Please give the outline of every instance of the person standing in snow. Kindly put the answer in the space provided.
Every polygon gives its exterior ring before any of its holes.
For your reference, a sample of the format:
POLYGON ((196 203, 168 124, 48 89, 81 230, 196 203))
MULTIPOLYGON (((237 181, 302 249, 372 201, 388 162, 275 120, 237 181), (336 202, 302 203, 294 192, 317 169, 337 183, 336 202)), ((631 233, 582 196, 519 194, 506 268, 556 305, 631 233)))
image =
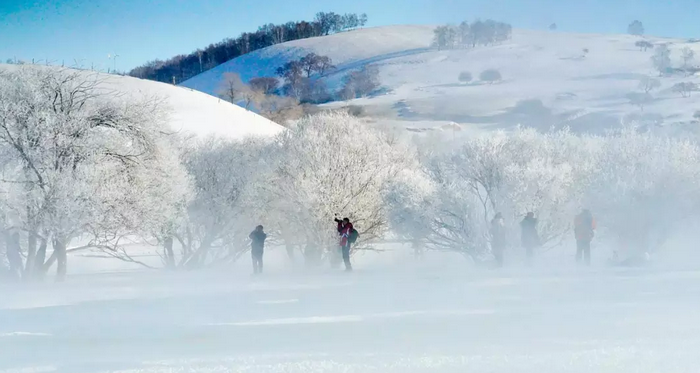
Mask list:
POLYGON ((534 249, 540 245, 540 241, 539 236, 537 230, 537 226, 538 220, 534 216, 534 212, 528 212, 525 218, 520 222, 521 228, 521 238, 522 244, 526 251, 527 263, 531 265, 532 259, 534 256, 534 249))
POLYGON ((591 242, 594 236, 594 232, 596 228, 596 223, 590 211, 585 208, 581 213, 576 216, 574 220, 574 231, 577 244, 576 261, 580 263, 583 258, 585 261, 586 265, 590 265, 591 260, 590 256, 591 242))
POLYGON ((267 237, 266 233, 264 233, 262 225, 258 225, 254 231, 248 236, 251 240, 251 245, 252 261, 254 270, 254 274, 261 274, 263 270, 263 264, 264 244, 267 237))
POLYGON ((337 223, 337 229, 340 236, 340 246, 342 253, 342 255, 346 269, 346 271, 352 271, 352 266, 350 260, 351 240, 351 236, 354 230, 353 226, 348 217, 341 220, 335 218, 335 222, 337 223))
POLYGON ((492 220, 490 229, 491 239, 491 245, 492 251, 496 261, 498 267, 503 267, 503 256, 506 244, 506 236, 504 220, 502 215, 499 211, 492 220))

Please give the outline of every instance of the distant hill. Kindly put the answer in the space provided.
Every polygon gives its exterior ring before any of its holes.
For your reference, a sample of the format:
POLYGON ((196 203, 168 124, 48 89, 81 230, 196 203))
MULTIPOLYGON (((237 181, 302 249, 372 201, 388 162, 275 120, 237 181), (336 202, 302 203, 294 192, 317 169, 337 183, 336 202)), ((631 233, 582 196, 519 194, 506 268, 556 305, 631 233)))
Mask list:
MULTIPOLYGON (((331 57, 339 69, 325 77, 331 90, 337 90, 344 75, 349 71, 371 63, 378 67, 385 93, 378 96, 328 104, 332 107, 350 104, 362 106, 375 118, 418 131, 434 128, 456 128, 485 130, 511 128, 518 125, 546 128, 567 126, 576 131, 600 131, 626 123, 635 123, 641 126, 666 127, 670 124, 687 125, 694 121, 693 115, 700 107, 693 99, 695 92, 686 98, 672 88, 679 82, 700 83, 700 78, 677 72, 660 78, 651 61, 655 49, 642 50, 634 44, 642 39, 655 45, 668 44, 673 67, 682 67, 681 49, 688 48, 700 56, 700 44, 677 39, 645 38, 629 35, 574 34, 545 31, 514 30, 512 39, 497 45, 438 51, 431 48, 434 26, 392 26, 357 30, 334 35, 279 44, 232 60, 182 83, 186 87, 215 95, 224 73, 237 71, 246 81, 253 77, 272 76, 278 67, 311 52, 331 57), (631 99, 640 94, 640 79, 658 79, 660 86, 650 92, 651 98, 642 106, 633 104, 631 99), (496 69, 501 73, 502 81, 492 84, 480 81, 479 74, 488 69, 496 69), (475 80, 462 84, 457 78, 464 71, 470 72, 475 80)), ((696 64, 691 60, 686 65, 696 64)))

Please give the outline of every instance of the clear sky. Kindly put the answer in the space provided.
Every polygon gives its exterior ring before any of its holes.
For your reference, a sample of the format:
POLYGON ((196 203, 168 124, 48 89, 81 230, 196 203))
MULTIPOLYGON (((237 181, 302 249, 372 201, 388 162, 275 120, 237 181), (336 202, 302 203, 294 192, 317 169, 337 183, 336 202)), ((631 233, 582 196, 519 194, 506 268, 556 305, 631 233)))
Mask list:
POLYGON ((634 18, 643 21, 648 34, 679 37, 700 37, 700 0, 352 0, 348 1, 316 0, 0 0, 0 62, 12 58, 30 61, 48 60, 55 64, 93 66, 105 69, 116 61, 108 60, 108 55, 117 53, 116 68, 124 71, 157 58, 163 59, 189 52, 227 37, 234 37, 244 31, 255 31, 259 25, 297 20, 311 20, 317 11, 368 13, 369 25, 457 23, 465 19, 488 18, 509 22, 516 28, 544 29, 553 22, 557 23, 560 31, 605 33, 623 33, 634 18))

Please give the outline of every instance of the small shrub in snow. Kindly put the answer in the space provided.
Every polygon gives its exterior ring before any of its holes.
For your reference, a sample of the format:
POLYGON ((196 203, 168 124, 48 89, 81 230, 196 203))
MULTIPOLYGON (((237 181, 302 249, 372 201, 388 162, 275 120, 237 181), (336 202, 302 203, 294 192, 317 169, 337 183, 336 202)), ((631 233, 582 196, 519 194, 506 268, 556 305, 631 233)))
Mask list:
POLYGON ((641 41, 637 41, 635 44, 636 47, 640 48, 640 51, 646 51, 649 49, 655 48, 654 47, 653 43, 650 42, 645 40, 639 40, 641 41))
POLYGON ((473 79, 473 77, 471 73, 466 71, 462 72, 461 72, 459 76, 459 81, 463 83, 468 83, 472 81, 473 79))
POLYGON ((489 69, 484 71, 480 74, 480 79, 485 82, 492 83, 497 82, 502 80, 501 72, 495 69, 489 69))

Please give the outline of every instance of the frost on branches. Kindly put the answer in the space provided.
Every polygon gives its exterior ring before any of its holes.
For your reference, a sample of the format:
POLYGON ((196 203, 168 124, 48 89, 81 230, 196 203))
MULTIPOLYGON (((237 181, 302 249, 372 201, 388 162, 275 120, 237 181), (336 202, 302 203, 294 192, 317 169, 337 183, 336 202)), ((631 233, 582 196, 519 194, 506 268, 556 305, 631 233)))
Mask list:
POLYGON ((26 66, 3 72, 0 76, 0 154, 3 224, 6 235, 22 236, 22 243, 8 239, 12 250, 27 252, 19 272, 26 277, 41 276, 56 263, 58 279, 64 279, 67 268, 67 253, 80 248, 71 247, 72 243, 80 241, 82 247, 99 247, 115 254, 121 238, 148 230, 176 214, 177 204, 187 192, 187 176, 178 161, 177 152, 172 149, 163 126, 165 113, 159 101, 154 99, 134 100, 110 94, 101 88, 99 75, 60 69, 26 66))
POLYGON ((367 242, 383 236, 388 227, 387 210, 382 198, 384 186, 414 161, 411 150, 391 135, 371 128, 366 124, 344 113, 323 113, 315 116, 302 119, 297 126, 282 134, 277 140, 276 158, 273 172, 265 187, 265 193, 271 198, 268 208, 277 221, 286 242, 292 242, 301 246, 308 260, 320 259, 327 249, 337 249, 338 239, 333 216, 349 218, 361 235, 356 247, 366 246, 367 242))
POLYGON ((192 178, 194 190, 187 207, 187 214, 173 225, 165 233, 163 258, 167 267, 197 268, 214 264, 226 263, 235 260, 248 249, 248 234, 258 222, 260 207, 255 201, 254 188, 265 175, 265 153, 270 145, 262 141, 251 139, 239 142, 210 139, 197 142, 183 153, 183 162, 192 178))
POLYGON ((682 220, 692 217, 700 200, 698 146, 690 141, 662 137, 625 130, 603 136, 574 135, 565 131, 542 134, 534 131, 518 129, 512 133, 492 133, 486 136, 469 138, 460 144, 447 145, 442 143, 430 149, 422 161, 422 177, 430 181, 415 179, 392 185, 384 199, 391 207, 392 227, 406 238, 419 241, 428 248, 455 251, 479 261, 490 259, 488 223, 497 211, 505 216, 508 232, 508 245, 517 249, 520 244, 519 220, 530 210, 540 219, 538 228, 544 250, 559 246, 562 240, 570 238, 573 218, 581 208, 591 208, 599 223, 600 239, 611 240, 614 245, 652 250, 658 249, 682 220), (647 232, 649 236, 639 235, 640 231, 647 232))

